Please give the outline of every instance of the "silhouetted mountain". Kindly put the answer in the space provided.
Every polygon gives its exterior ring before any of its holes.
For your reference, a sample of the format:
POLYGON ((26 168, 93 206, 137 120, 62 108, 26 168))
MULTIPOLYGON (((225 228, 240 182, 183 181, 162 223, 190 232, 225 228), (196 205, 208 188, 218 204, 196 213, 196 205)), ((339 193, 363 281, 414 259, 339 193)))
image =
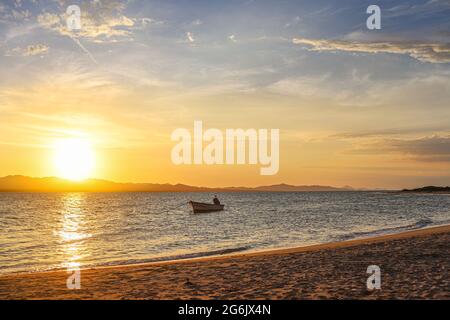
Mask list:
POLYGON ((437 192, 446 193, 450 193, 450 188, 449 186, 445 187, 433 186, 427 186, 425 187, 413 189, 403 189, 402 192, 413 192, 432 193, 439 193, 437 192))
POLYGON ((236 187, 224 188, 228 190, 249 191, 261 191, 282 192, 305 191, 350 191, 354 188, 346 187, 342 188, 327 186, 312 185, 306 186, 297 186, 285 184, 276 184, 278 185, 261 186, 252 188, 244 187, 236 187))
POLYGON ((81 182, 71 181, 54 177, 36 178, 16 175, 0 178, 0 192, 96 192, 241 192, 245 191, 250 192, 262 192, 266 191, 279 192, 308 191, 350 191, 354 189, 348 187, 342 188, 315 185, 309 186, 296 186, 284 184, 261 186, 253 188, 247 187, 231 187, 217 188, 199 187, 180 184, 174 184, 130 183, 118 183, 105 180, 93 179, 89 179, 81 182))

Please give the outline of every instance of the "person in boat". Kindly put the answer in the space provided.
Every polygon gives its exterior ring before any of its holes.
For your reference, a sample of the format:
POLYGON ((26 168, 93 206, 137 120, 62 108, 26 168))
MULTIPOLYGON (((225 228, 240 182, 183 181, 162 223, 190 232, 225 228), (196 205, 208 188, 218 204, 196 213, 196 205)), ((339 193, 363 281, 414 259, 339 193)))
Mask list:
POLYGON ((215 195, 213 199, 213 203, 217 205, 220 205, 220 202, 216 195, 215 195))

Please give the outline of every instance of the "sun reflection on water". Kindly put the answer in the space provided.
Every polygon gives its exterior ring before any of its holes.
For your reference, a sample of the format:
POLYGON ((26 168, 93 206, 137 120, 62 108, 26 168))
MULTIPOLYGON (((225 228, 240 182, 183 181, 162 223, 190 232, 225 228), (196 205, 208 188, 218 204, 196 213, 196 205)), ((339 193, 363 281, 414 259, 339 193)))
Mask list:
POLYGON ((82 261, 89 253, 85 244, 85 240, 92 236, 84 231, 86 225, 85 216, 83 210, 85 202, 85 194, 81 193, 68 193, 63 196, 62 201, 63 204, 62 209, 61 222, 57 233, 61 246, 61 250, 63 258, 62 267, 70 269, 76 269, 81 267, 82 261))

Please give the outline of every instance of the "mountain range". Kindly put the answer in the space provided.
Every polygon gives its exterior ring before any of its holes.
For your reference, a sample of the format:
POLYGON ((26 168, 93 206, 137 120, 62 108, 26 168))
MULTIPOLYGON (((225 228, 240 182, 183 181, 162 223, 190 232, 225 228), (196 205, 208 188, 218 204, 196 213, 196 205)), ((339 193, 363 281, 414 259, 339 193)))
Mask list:
POLYGON ((427 186, 425 187, 413 189, 403 189, 402 192, 423 193, 450 193, 450 186, 443 187, 437 186, 427 186))
POLYGON ((78 182, 52 177, 37 178, 18 175, 13 175, 0 178, 0 192, 263 192, 267 191, 276 192, 317 191, 350 191, 355 189, 348 187, 338 187, 315 185, 303 185, 299 186, 283 184, 253 187, 221 187, 217 188, 193 186, 182 184, 165 184, 143 183, 119 183, 105 180, 95 179, 90 179, 78 182))

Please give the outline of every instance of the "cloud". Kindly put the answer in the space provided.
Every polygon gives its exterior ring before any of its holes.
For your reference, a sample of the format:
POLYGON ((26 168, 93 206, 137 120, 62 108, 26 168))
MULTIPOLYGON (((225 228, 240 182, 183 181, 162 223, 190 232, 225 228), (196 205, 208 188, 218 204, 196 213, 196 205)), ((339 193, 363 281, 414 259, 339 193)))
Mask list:
POLYGON ((56 14, 45 12, 47 13, 45 13, 38 15, 37 20, 40 25, 45 28, 52 29, 58 27, 61 23, 61 17, 56 14))
POLYGON ((386 140, 385 142, 388 148, 397 151, 415 156, 422 157, 432 158, 437 157, 445 157, 448 159, 450 156, 450 135, 442 136, 435 135, 430 137, 425 137, 417 139, 404 140, 400 139, 394 139, 386 140))
POLYGON ((143 17, 145 18, 141 18, 140 21, 142 25, 142 26, 155 25, 163 25, 164 23, 164 21, 159 21, 149 17, 143 17))
POLYGON ((16 22, 30 21, 32 17, 32 15, 31 11, 27 9, 11 8, 6 7, 4 4, 0 4, 0 22, 4 22, 5 23, 9 22, 18 23, 16 22))
POLYGON ((98 21, 91 17, 85 17, 81 19, 81 29, 75 33, 70 31, 66 26, 64 17, 49 13, 45 13, 38 16, 38 22, 43 27, 57 32, 63 35, 70 35, 85 38, 89 40, 106 39, 110 39, 116 37, 127 37, 131 35, 130 28, 135 25, 135 21, 125 16, 113 17, 104 20, 98 21))
POLYGON ((372 130, 359 131, 347 132, 343 132, 337 133, 330 135, 330 138, 347 139, 375 138, 390 136, 396 136, 404 134, 431 133, 439 131, 440 132, 444 131, 444 132, 448 129, 448 125, 443 125, 439 126, 435 125, 417 125, 413 126, 400 127, 388 128, 384 128, 372 130))
POLYGON ((78 38, 70 36, 72 39, 81 49, 94 63, 98 63, 97 61, 89 50, 82 44, 78 38))
POLYGON ((301 20, 302 19, 298 16, 297 16, 290 21, 286 23, 284 27, 287 28, 293 27, 297 25, 298 25, 298 24, 301 20))
POLYGON ((26 56, 30 56, 46 54, 49 50, 49 47, 45 45, 41 44, 38 44, 34 45, 28 45, 24 51, 24 55, 26 56))
POLYGON ((47 54, 49 50, 49 47, 43 44, 35 44, 33 45, 28 45, 27 47, 23 48, 17 47, 11 50, 6 52, 5 56, 29 56, 42 55, 40 56, 47 54))
POLYGON ((328 91, 329 88, 325 89, 325 81, 330 78, 330 73, 316 76, 304 76, 294 77, 282 79, 268 86, 268 90, 277 94, 292 95, 304 96, 309 97, 327 97, 334 96, 335 92, 328 91))
POLYGON ((139 20, 128 17, 122 14, 124 7, 122 3, 115 1, 96 1, 92 3, 86 3, 80 8, 81 14, 80 21, 81 29, 74 31, 68 29, 66 24, 67 14, 58 14, 46 12, 38 15, 37 20, 40 26, 44 28, 58 33, 61 35, 70 37, 93 62, 97 63, 96 59, 81 41, 82 40, 97 43, 113 43, 133 40, 132 33, 133 30, 139 22, 139 28, 152 22, 151 18, 144 18, 139 20))
POLYGON ((234 34, 232 34, 228 36, 228 39, 233 42, 237 42, 236 38, 234 34))
POLYGON ((446 134, 442 135, 436 135, 410 139, 383 139, 375 142, 363 144, 356 149, 353 150, 349 153, 356 154, 380 154, 393 153, 402 154, 409 157, 411 159, 424 162, 450 162, 450 134, 446 134))
POLYGON ((196 42, 195 41, 193 34, 191 32, 187 32, 186 35, 188 42, 192 43, 196 42))
POLYGON ((292 43, 302 45, 307 45, 312 47, 311 51, 341 51, 352 52, 375 53, 383 53, 406 54, 420 61, 435 63, 450 63, 450 43, 437 43, 407 42, 383 41, 385 42, 366 42, 338 40, 294 38, 292 43))
POLYGON ((62 35, 80 38, 94 42, 116 42, 120 40, 128 40, 132 39, 132 32, 134 28, 140 28, 155 21, 149 18, 144 18, 140 19, 130 18, 123 14, 124 4, 119 1, 96 1, 84 3, 81 7, 81 18, 80 16, 81 29, 74 32, 68 29, 66 21, 68 17, 66 13, 60 14, 45 12, 37 16, 37 21, 41 27, 57 32, 62 35))

